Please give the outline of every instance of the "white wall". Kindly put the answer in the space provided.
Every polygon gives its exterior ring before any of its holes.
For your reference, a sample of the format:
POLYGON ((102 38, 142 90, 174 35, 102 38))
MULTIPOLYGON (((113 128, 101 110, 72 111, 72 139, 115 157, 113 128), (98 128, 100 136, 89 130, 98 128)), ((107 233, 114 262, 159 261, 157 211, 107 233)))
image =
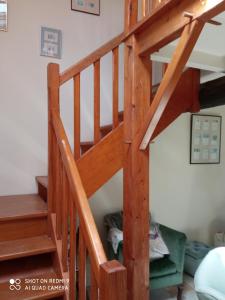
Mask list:
MULTIPOLYGON (((47 159, 47 87, 46 69, 49 62, 59 62, 62 70, 79 60, 118 34, 123 31, 123 0, 101 0, 101 17, 70 11, 70 0, 9 0, 8 26, 8 32, 0 32, 0 89, 1 93, 0 100, 1 107, 0 112, 0 194, 3 195, 35 192, 36 188, 34 176, 47 173, 46 163, 47 159), (63 34, 63 55, 62 60, 54 60, 40 56, 40 26, 44 26, 61 29, 63 34)), ((82 94, 82 112, 83 120, 82 135, 83 139, 91 137, 90 129, 92 120, 91 111, 91 88, 87 91, 87 84, 91 76, 87 72, 82 78, 82 84, 85 90, 82 94)), ((69 92, 69 87, 62 90, 62 116, 68 115, 65 121, 67 129, 72 125, 70 104, 72 106, 72 88, 69 92)), ((102 87, 101 93, 106 97, 101 109, 110 115, 109 103, 111 99, 110 86, 105 91, 102 87)))
POLYGON ((219 115, 223 116, 222 127, 221 156, 221 163, 218 165, 189 165, 190 145, 190 114, 184 114, 178 118, 175 122, 156 139, 155 144, 151 144, 151 174, 150 178, 151 202, 151 209, 154 217, 157 221, 182 231, 186 233, 189 238, 211 243, 214 233, 218 230, 225 230, 225 157, 224 153, 225 135, 225 106, 215 108, 201 111, 205 113, 219 115))

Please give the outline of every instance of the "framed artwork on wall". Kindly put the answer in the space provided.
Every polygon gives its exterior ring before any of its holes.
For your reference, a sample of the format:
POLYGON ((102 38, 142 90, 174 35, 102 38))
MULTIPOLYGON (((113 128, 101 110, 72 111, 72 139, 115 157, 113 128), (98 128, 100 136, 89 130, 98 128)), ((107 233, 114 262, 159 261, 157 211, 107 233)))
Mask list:
POLYGON ((193 114, 191 117, 191 130, 190 153, 190 164, 220 164, 221 135, 221 127, 222 117, 220 116, 209 115, 193 114))
POLYGON ((0 0, 0 31, 7 31, 7 0, 0 0))
POLYGON ((77 11, 83 12, 96 15, 100 15, 100 0, 71 0, 71 9, 77 11))

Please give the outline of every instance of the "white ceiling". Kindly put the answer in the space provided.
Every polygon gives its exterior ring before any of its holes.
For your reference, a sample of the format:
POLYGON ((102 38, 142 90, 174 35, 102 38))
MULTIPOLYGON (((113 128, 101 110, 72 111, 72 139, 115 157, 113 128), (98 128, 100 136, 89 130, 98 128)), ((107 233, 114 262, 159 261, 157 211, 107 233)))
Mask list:
MULTIPOLYGON (((207 81, 213 79, 217 77, 224 76, 225 68, 225 12, 224 12, 213 19, 222 23, 222 25, 218 26, 207 24, 205 26, 190 58, 188 62, 188 66, 197 68, 208 71, 206 72, 202 72, 204 79, 203 77, 202 81, 207 81), (216 72, 217 74, 213 73, 216 72)), ((169 62, 176 47, 177 41, 174 42, 163 48, 152 56, 153 60, 164 62, 169 62)))

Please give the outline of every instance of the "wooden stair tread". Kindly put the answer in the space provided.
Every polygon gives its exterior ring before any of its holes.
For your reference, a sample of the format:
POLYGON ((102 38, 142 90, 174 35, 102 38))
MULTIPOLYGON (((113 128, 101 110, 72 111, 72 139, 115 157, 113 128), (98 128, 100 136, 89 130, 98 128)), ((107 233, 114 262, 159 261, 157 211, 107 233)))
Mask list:
POLYGON ((47 206, 45 202, 44 202, 42 198, 35 194, 32 194, 28 195, 24 195, 4 196, 0 196, 0 222, 12 219, 16 219, 31 218, 47 216, 47 206))
POLYGON ((42 235, 44 236, 38 236, 29 238, 0 242, 0 261, 18 258, 21 257, 35 255, 43 253, 53 252, 56 248, 53 242, 47 235, 42 235))
MULTIPOLYGON (((19 290, 10 290, 10 285, 9 281, 7 281, 0 283, 0 296, 1 300, 25 300, 46 299, 50 299, 64 295, 64 292, 62 284, 54 283, 49 282, 59 279, 54 271, 50 269, 50 271, 44 273, 40 275, 28 276, 23 277, 25 278, 19 278, 21 281, 21 285, 20 283, 21 289, 19 290), (29 278, 31 280, 36 280, 36 283, 28 283, 29 278), (46 280, 48 283, 40 283, 41 280, 46 280), (32 287, 36 288, 36 290, 32 290, 32 287)), ((17 278, 11 278, 15 280, 17 278)))
POLYGON ((44 186, 46 189, 48 185, 48 177, 46 176, 36 176, 36 178, 37 182, 44 186))

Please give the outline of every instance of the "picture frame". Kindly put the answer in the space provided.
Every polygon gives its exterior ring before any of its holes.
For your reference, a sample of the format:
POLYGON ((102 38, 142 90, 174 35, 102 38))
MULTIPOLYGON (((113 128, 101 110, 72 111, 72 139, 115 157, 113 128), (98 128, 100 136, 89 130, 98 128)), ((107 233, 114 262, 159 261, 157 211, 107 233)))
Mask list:
POLYGON ((8 11, 8 7, 7 0, 0 0, 0 31, 4 31, 6 32, 8 28, 8 16, 7 18, 8 11))
POLYGON ((191 124, 190 147, 190 164, 220 164, 221 142, 221 132, 222 116, 211 115, 197 114, 191 114, 191 124))
POLYGON ((100 14, 100 0, 71 0, 71 10, 76 11, 82 12, 90 14, 99 16, 100 14))
POLYGON ((58 59, 61 59, 62 55, 62 31, 58 29, 56 29, 45 27, 41 27, 41 51, 40 55, 43 56, 50 57, 58 59))

